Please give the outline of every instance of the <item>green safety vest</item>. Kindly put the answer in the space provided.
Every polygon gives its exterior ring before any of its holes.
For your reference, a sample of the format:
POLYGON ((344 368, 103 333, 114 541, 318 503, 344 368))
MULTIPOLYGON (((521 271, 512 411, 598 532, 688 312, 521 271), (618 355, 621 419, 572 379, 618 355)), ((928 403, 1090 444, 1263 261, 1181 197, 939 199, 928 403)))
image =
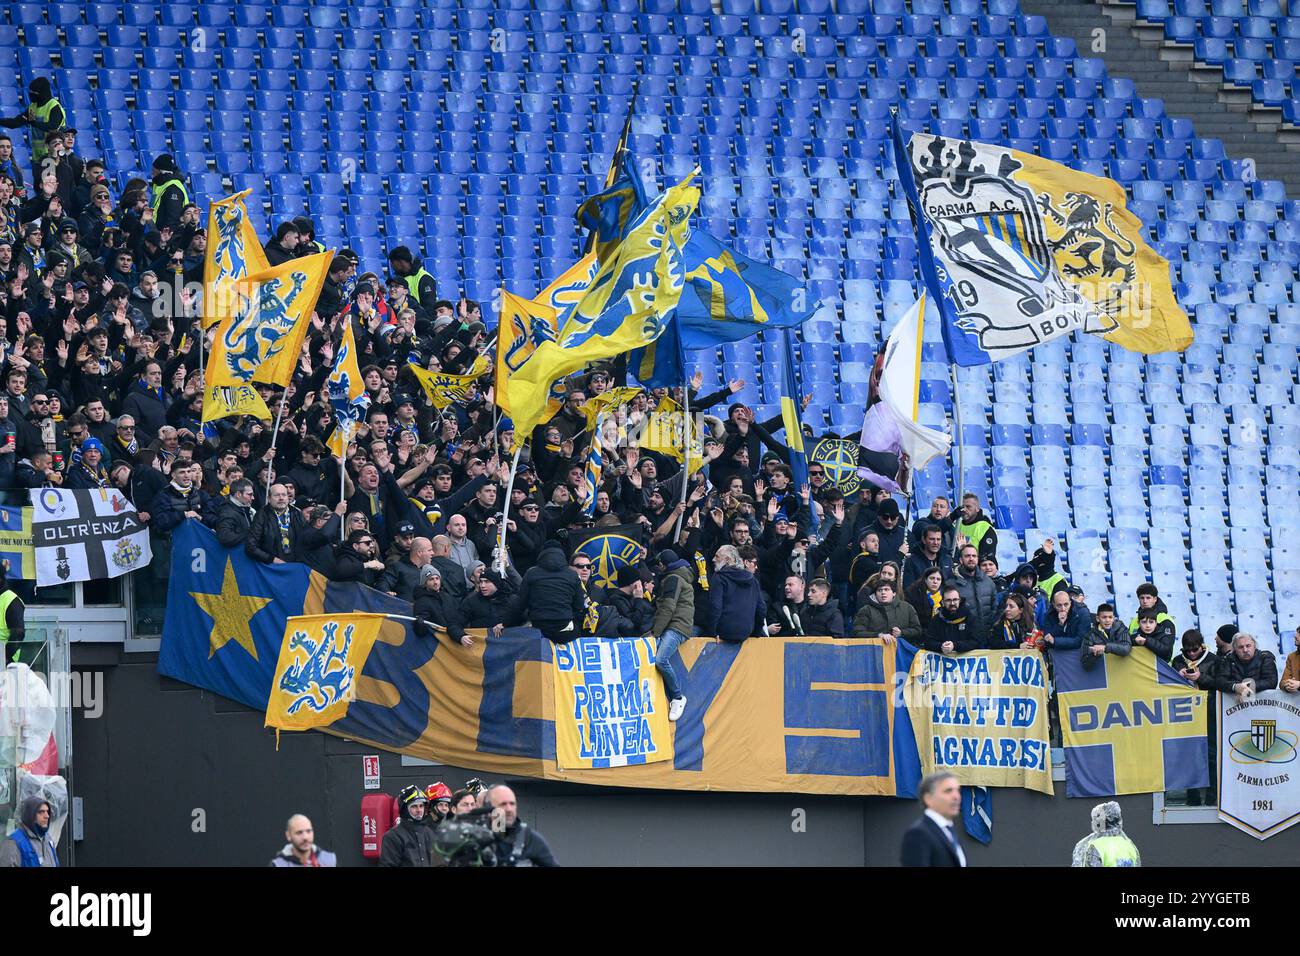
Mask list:
POLYGON ((981 519, 969 525, 959 520, 957 527, 957 533, 966 537, 971 545, 979 549, 984 537, 992 527, 991 523, 986 520, 981 519))
POLYGON ((152 187, 153 200, 152 201, 152 207, 156 223, 163 197, 167 190, 173 185, 180 189, 183 197, 183 203, 189 203, 188 194, 183 183, 180 179, 171 179, 160 185, 156 185, 152 187))
POLYGON ((7 643, 10 637, 10 631, 7 625, 6 617, 9 606, 17 599, 17 595, 11 590, 7 590, 0 594, 0 644, 7 643))
POLYGON ((1125 836, 1100 836, 1090 844, 1090 848, 1097 850, 1104 867, 1134 867, 1139 865, 1139 855, 1136 847, 1130 839, 1125 836))
MULTIPOLYGON (((49 153, 44 138, 52 129, 39 129, 32 132, 32 142, 31 153, 34 166, 39 164, 49 153)), ((34 107, 36 119, 43 124, 49 122, 49 118, 55 107, 61 107, 57 99, 52 97, 43 106, 34 107)), ((66 111, 64 111, 65 123, 58 128, 66 128, 66 111)))
POLYGON ((408 291, 410 297, 423 307, 425 303, 421 302, 419 296, 419 285, 422 277, 428 276, 432 278, 422 266, 418 271, 404 278, 408 291))
POLYGON ((1038 583, 1038 585, 1050 598, 1054 591, 1056 584, 1066 580, 1061 572, 1057 572, 1050 577, 1038 583))

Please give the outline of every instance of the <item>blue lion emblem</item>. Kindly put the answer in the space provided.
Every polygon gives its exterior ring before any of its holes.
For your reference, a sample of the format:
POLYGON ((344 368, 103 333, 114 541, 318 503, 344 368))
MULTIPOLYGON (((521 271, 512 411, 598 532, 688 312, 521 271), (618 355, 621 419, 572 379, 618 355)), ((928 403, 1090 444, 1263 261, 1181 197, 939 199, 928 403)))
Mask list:
POLYGON ((334 370, 327 380, 326 387, 328 399, 335 413, 336 423, 350 436, 354 427, 359 423, 370 403, 370 399, 364 388, 356 398, 351 398, 352 385, 351 374, 344 368, 350 357, 350 348, 345 344, 340 346, 334 370))
POLYGON ((289 310, 305 286, 308 278, 304 272, 292 272, 292 286, 286 296, 278 294, 284 280, 277 279, 261 283, 256 293, 257 301, 255 307, 251 302, 244 308, 223 337, 226 353, 225 357, 228 370, 233 377, 242 382, 251 381, 259 366, 275 356, 295 321, 289 310))
POLYGON ((354 629, 353 625, 346 626, 342 648, 336 648, 338 622, 330 621, 322 626, 323 638, 319 643, 310 639, 305 632, 297 631, 291 636, 288 647, 292 651, 305 650, 309 657, 304 661, 295 660, 281 677, 278 690, 296 696, 287 709, 288 714, 293 715, 304 706, 320 714, 346 697, 353 687, 355 668, 348 666, 346 662, 354 629))
POLYGON ((218 238, 214 256, 219 269, 217 280, 242 276, 246 270, 242 226, 243 220, 242 211, 234 206, 219 206, 215 208, 216 225, 218 238))

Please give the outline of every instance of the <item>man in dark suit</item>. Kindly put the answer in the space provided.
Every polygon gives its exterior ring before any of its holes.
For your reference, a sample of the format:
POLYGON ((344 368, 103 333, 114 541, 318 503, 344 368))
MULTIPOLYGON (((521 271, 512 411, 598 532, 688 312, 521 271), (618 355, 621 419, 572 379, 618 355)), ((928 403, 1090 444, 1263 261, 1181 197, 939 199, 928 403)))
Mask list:
POLYGON ((902 841, 901 864, 906 867, 966 867, 966 859, 956 835, 955 820, 960 813, 961 801, 960 782, 956 775, 949 772, 936 772, 923 778, 919 786, 919 796, 925 808, 923 817, 907 830, 902 841))

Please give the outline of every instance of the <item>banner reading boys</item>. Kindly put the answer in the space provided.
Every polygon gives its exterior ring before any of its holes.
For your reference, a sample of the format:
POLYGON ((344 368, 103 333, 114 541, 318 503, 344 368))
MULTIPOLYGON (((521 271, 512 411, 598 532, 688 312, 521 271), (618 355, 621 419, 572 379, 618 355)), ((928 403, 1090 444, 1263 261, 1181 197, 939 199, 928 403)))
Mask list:
POLYGON ((644 638, 607 639, 591 637, 555 646, 555 734, 557 766, 563 770, 621 767, 673 759, 671 728, 667 718, 667 703, 654 663, 655 643, 644 638))
POLYGON ((952 657, 921 650, 912 661, 905 692, 924 773, 945 770, 956 772, 964 785, 1022 787, 1053 794, 1045 674, 1041 655, 1036 652, 1018 651, 976 651, 952 657))

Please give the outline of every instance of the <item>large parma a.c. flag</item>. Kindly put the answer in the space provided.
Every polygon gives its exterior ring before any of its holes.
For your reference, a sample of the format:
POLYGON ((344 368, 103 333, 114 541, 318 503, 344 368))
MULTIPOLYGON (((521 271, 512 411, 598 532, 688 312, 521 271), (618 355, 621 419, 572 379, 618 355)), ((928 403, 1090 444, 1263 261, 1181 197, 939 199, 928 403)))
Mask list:
POLYGON ((1076 651, 1054 655, 1055 678, 1064 749, 1068 797, 1105 796, 1205 787, 1209 785, 1206 693, 1183 679, 1171 666, 1144 648, 1136 647, 1129 656, 1103 655, 1087 670, 1076 651))
POLYGON ((152 558, 148 529, 138 518, 135 507, 116 489, 68 489, 43 488, 32 490, 33 516, 32 524, 36 562, 37 585, 44 587, 79 581, 113 578, 148 565, 152 558))
POLYGON ((1114 181, 1001 146, 915 133, 906 140, 895 119, 893 134, 896 166, 913 214, 925 284, 943 314, 943 332, 951 361, 964 367, 1002 360, 1076 330, 1096 334, 1127 349, 1145 354, 1183 350, 1193 342, 1190 322, 1173 295, 1168 262, 1145 244, 1143 224, 1126 208, 1124 190, 1114 181))

